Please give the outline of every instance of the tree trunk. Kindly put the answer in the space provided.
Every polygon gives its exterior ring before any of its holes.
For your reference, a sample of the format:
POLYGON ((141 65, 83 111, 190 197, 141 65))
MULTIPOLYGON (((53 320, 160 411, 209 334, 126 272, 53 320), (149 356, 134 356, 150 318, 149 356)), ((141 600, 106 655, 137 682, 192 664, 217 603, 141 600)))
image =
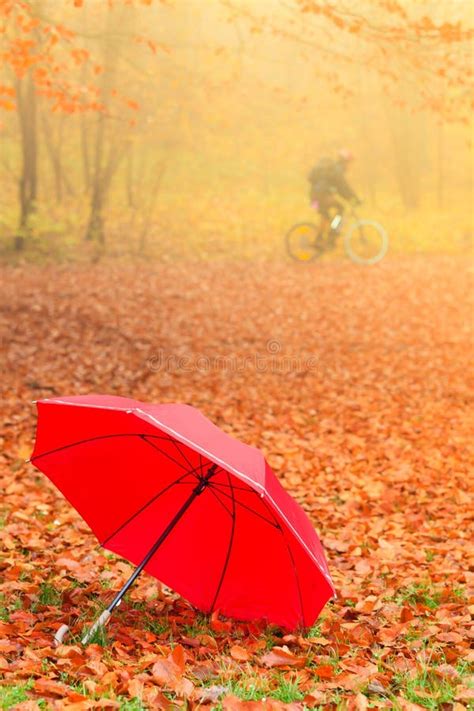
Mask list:
POLYGON ((148 204, 143 211, 143 219, 139 243, 139 252, 143 257, 147 246, 147 236, 154 212, 156 201, 162 182, 165 173, 166 163, 164 162, 155 169, 155 178, 150 195, 148 204))
MULTIPOLYGON (((85 237, 89 241, 95 241, 101 245, 105 245, 105 236, 103 212, 108 191, 114 174, 125 152, 125 144, 122 133, 114 138, 110 126, 106 124, 107 114, 102 110, 97 117, 93 162, 91 169, 91 195, 89 219, 85 237)), ((111 13, 107 14, 107 28, 104 36, 103 53, 103 64, 104 70, 102 76, 101 94, 100 99, 106 108, 109 104, 112 83, 117 70, 119 59, 119 45, 114 44, 113 37, 114 26, 111 13)), ((84 160, 89 157, 85 147, 86 133, 83 125, 82 135, 84 160)), ((114 22, 119 22, 120 18, 114 22)))
POLYGON ((54 142, 51 125, 44 112, 42 116, 43 132, 46 146, 53 170, 55 186, 56 198, 58 203, 62 203, 63 193, 63 187, 69 195, 74 195, 74 190, 66 172, 64 171, 61 159, 64 121, 64 116, 60 120, 57 142, 54 142))
POLYGON ((134 180, 134 154, 133 147, 131 147, 128 152, 127 156, 126 173, 125 177, 126 181, 126 185, 127 203, 130 208, 135 209, 134 180))
POLYGON ((104 141, 105 117, 102 112, 97 119, 97 123, 94 162, 94 171, 91 190, 90 214, 85 237, 86 241, 96 241, 103 245, 105 241, 104 228, 104 223, 102 214, 104 193, 103 186, 103 174, 102 161, 104 141))
MULTIPOLYGON (((90 151, 88 137, 88 125, 85 113, 83 112, 80 117, 80 137, 82 160, 82 167, 83 181, 85 192, 89 192, 91 185, 90 151)), ((81 82, 85 85, 87 80, 86 73, 86 64, 84 63, 81 73, 81 82)))
POLYGON ((102 209, 103 211, 103 192, 100 183, 96 182, 93 185, 89 220, 86 235, 86 240, 95 241, 102 245, 105 243, 104 225, 102 209))
POLYGON ((437 132, 437 200, 439 209, 443 209, 444 203, 444 130, 442 117, 440 117, 437 132))
POLYGON ((30 71, 24 78, 16 80, 16 94, 20 127, 22 158, 22 166, 19 184, 19 192, 20 212, 18 229, 14 239, 14 247, 17 252, 24 249, 26 240, 31 234, 31 218, 35 210, 37 195, 37 175, 38 153, 37 130, 37 105, 35 89, 30 71))

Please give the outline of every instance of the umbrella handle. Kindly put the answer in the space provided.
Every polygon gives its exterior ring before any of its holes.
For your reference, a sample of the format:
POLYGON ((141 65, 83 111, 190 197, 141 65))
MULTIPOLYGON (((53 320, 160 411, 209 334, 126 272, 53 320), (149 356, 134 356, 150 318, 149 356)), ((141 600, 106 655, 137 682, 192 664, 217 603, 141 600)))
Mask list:
POLYGON ((82 644, 86 646, 91 638, 99 628, 104 626, 108 623, 111 613, 108 609, 105 609, 96 621, 88 631, 82 638, 82 644))
POLYGON ((56 647, 62 644, 63 644, 64 637, 68 635, 69 631, 69 627, 64 624, 60 626, 54 637, 54 646, 56 647))

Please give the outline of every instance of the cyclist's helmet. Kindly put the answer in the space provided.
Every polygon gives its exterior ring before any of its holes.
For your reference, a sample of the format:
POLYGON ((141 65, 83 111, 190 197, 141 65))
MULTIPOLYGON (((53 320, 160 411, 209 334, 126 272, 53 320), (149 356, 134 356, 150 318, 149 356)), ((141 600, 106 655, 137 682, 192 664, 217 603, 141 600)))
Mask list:
POLYGON ((342 162, 348 163, 354 160, 354 156, 351 150, 344 148, 342 148, 338 150, 338 156, 339 160, 344 161, 342 162))

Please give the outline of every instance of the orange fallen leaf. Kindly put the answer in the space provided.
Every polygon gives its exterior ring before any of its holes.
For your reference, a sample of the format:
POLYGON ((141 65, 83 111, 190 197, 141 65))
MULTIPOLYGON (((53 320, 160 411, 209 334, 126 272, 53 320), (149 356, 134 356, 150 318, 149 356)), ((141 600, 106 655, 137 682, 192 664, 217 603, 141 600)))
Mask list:
POLYGON ((217 610, 212 613, 210 626, 213 631, 218 632, 229 632, 232 628, 232 622, 229 620, 226 621, 219 619, 219 611, 217 610))
POLYGON ((400 621, 403 623, 407 622, 413 619, 414 617, 413 612, 409 607, 405 606, 404 606, 401 611, 400 616, 400 621))
POLYGON ((263 664, 268 668, 282 666, 289 666, 297 668, 303 668, 306 664, 306 657, 299 657, 295 655, 287 649, 280 647, 274 647, 271 651, 263 655, 260 659, 263 664))
POLYGON ((402 633, 406 628, 405 623, 399 623, 401 624, 396 624, 390 627, 383 627, 378 631, 377 636, 377 640, 382 644, 388 646, 392 645, 395 641, 402 633))
POLYGON ((230 650, 230 654, 233 659, 237 661, 247 661, 250 659, 250 655, 248 651, 242 647, 238 645, 233 645, 230 650))
POLYGON ((318 665, 313 670, 314 674, 319 677, 325 679, 332 679, 335 675, 335 670, 334 666, 330 665, 318 665))
POLYGON ((155 663, 152 668, 152 676, 160 685, 169 686, 181 676, 182 672, 181 670, 172 659, 166 658, 155 663))

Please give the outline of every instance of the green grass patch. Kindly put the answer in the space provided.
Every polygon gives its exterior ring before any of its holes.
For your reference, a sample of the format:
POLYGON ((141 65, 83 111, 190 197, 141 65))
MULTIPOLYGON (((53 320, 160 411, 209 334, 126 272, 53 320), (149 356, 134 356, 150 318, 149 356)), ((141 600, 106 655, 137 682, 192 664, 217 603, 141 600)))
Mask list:
POLYGON ((419 582, 400 589, 395 599, 396 599, 397 604, 415 604, 419 603, 430 609, 437 609, 441 600, 441 593, 434 588, 429 582, 419 582))
POLYGON ((448 601, 453 602, 465 602, 467 598, 466 592, 463 586, 459 586, 452 588, 444 588, 436 587, 429 581, 422 581, 400 588, 394 596, 385 598, 387 600, 392 600, 401 606, 406 604, 413 605, 420 604, 432 610, 436 609, 443 603, 448 601))
POLYGON ((38 604, 46 606, 61 606, 62 602, 62 594, 52 583, 44 582, 40 584, 40 589, 38 595, 38 604))
POLYGON ((170 628, 168 619, 164 618, 154 617, 148 614, 143 621, 143 625, 145 629, 149 631, 158 636, 159 636, 168 632, 170 628))
POLYGON ((66 672, 61 672, 59 676, 60 681, 78 693, 84 696, 89 696, 89 693, 83 682, 78 681, 71 676, 66 672))
MULTIPOLYGON (((170 631, 169 621, 167 616, 160 616, 155 613, 150 605, 150 601, 140 600, 131 600, 129 596, 125 596, 125 600, 129 608, 135 611, 142 613, 139 619, 139 626, 158 636, 170 631)), ((204 615, 199 615, 193 625, 185 626, 185 630, 191 631, 186 633, 190 636, 194 636, 202 632, 210 632, 207 628, 207 620, 204 615)), ((128 613, 128 609, 122 609, 120 605, 117 609, 117 619, 125 619, 128 613)))
POLYGON ((121 703, 120 707, 120 711, 147 711, 147 707, 143 703, 141 700, 136 697, 131 699, 127 699, 121 700, 119 696, 119 702, 121 703))
POLYGON ((6 594, 0 593, 0 620, 4 622, 9 622, 11 613, 22 608, 22 602, 21 597, 16 597, 12 599, 8 600, 5 595, 6 594))
MULTIPOLYGON (((107 632, 107 628, 102 625, 97 628, 89 639, 87 644, 96 644, 102 647, 108 647, 110 643, 110 639, 107 632)), ((84 635, 94 623, 93 622, 85 627, 81 636, 81 640, 84 635)))
POLYGON ((200 634, 207 634, 214 637, 214 631, 210 628, 208 619, 205 615, 198 613, 195 618, 194 622, 190 625, 184 625, 183 630, 184 634, 189 637, 194 637, 200 634))
POLYGON ((461 586, 459 586, 455 588, 454 587, 452 592, 453 594, 454 599, 460 602, 466 602, 468 597, 465 588, 461 586))
POLYGON ((322 637, 324 636, 322 630, 322 621, 321 619, 316 623, 311 627, 312 628, 307 629, 304 635, 305 638, 315 638, 322 637))
POLYGON ((229 695, 230 693, 245 701, 257 701, 268 698, 274 699, 284 703, 289 703, 302 700, 306 696, 304 692, 300 690, 297 678, 288 678, 282 674, 278 674, 273 676, 260 677, 256 676, 243 676, 238 679, 229 681, 222 684, 227 687, 229 695))
POLYGON ((270 651, 276 644, 281 644, 281 637, 283 636, 282 629, 275 625, 270 624, 266 626, 265 630, 262 633, 262 637, 265 642, 265 647, 266 651, 270 651))
POLYGON ((148 608, 148 603, 143 600, 132 600, 128 592, 123 598, 123 602, 127 604, 131 608, 135 610, 145 612, 148 608))
POLYGON ((409 702, 417 704, 423 707, 434 711, 443 707, 444 704, 450 704, 454 703, 458 685, 466 681, 466 677, 470 676, 472 672, 472 665, 465 661, 462 661, 455 667, 459 676, 453 679, 445 677, 441 677, 436 674, 435 667, 427 667, 421 670, 415 677, 411 678, 409 674, 403 673, 395 674, 394 679, 394 685, 397 691, 403 695, 409 702))
POLYGON ((270 696, 275 699, 285 703, 290 703, 294 701, 299 701, 303 699, 306 694, 300 690, 298 681, 296 679, 292 680, 281 676, 278 686, 271 692, 270 696))
POLYGON ((0 709, 11 709, 16 705, 28 699, 28 692, 33 686, 33 680, 30 680, 23 684, 8 686, 0 686, 0 709))
POLYGON ((442 704, 448 704, 453 702, 456 692, 456 686, 451 681, 444 679, 440 679, 431 672, 427 671, 423 671, 414 678, 402 675, 394 678, 403 696, 409 701, 429 709, 435 710, 440 708, 442 704))
POLYGON ((4 622, 8 622, 9 620, 9 608, 6 603, 5 600, 5 596, 4 594, 0 594, 0 620, 4 622))
POLYGON ((423 630, 412 625, 410 625, 407 631, 404 636, 405 640, 408 642, 415 641, 423 637, 424 632, 423 630))

